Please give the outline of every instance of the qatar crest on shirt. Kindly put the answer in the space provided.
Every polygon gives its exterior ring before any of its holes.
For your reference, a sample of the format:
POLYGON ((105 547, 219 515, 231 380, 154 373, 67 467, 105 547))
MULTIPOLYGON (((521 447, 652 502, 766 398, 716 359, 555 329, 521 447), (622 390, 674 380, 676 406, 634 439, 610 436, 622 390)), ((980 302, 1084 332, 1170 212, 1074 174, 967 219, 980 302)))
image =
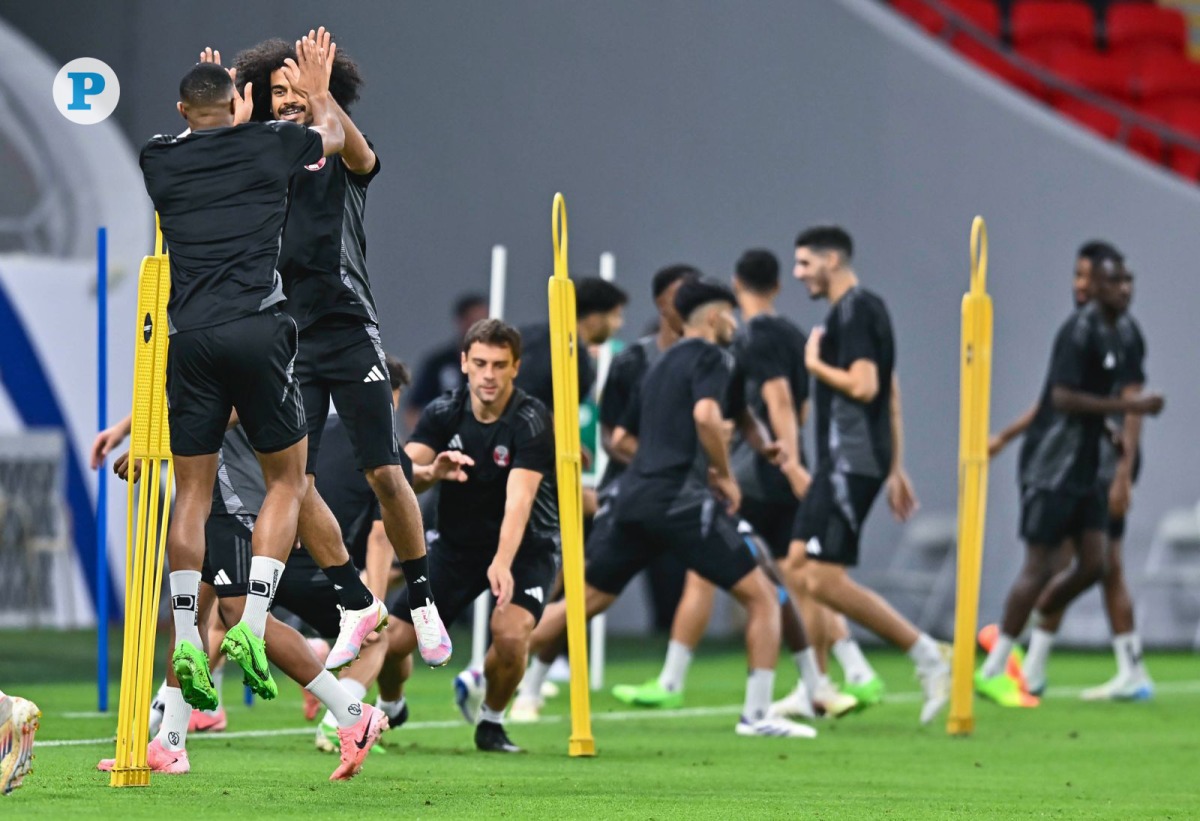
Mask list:
POLYGON ((502 468, 507 467, 510 463, 510 453, 507 447, 500 445, 495 447, 493 454, 493 459, 496 465, 502 468))
POLYGON ((306 170, 315 172, 321 170, 325 165, 326 161, 326 157, 322 156, 317 162, 309 165, 303 166, 306 170))

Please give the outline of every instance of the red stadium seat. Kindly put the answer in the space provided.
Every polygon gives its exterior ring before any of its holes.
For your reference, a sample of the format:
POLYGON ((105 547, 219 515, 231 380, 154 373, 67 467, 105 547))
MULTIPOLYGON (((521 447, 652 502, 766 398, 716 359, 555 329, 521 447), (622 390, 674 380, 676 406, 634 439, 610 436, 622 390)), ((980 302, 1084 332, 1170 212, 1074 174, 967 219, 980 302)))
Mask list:
MULTIPOLYGON (((1184 101, 1175 103, 1163 111, 1163 118, 1178 131, 1200 142, 1200 102, 1192 101, 1184 101)), ((1178 173, 1193 180, 1200 180, 1200 151, 1180 145, 1167 144, 1167 160, 1170 167, 1178 173)))
POLYGON ((1011 31, 1014 48, 1020 53, 1033 59, 1043 61, 1049 53, 1057 53, 1068 48, 1084 51, 1095 51, 1095 21, 1090 7, 1074 0, 1023 0, 1013 6, 1011 12, 1011 31))
MULTIPOLYGON (((1066 99, 1058 102, 1055 107, 1063 114, 1099 134, 1111 140, 1116 140, 1121 135, 1122 125, 1120 117, 1109 111, 1077 99, 1066 99)), ((1132 127, 1125 142, 1129 149, 1156 163, 1161 162, 1163 154, 1163 140, 1156 134, 1143 128, 1132 127)))
POLYGON ((969 22, 978 28, 998 39, 1001 34, 1001 16, 999 8, 993 0, 943 0, 944 5, 957 12, 969 22))
POLYGON ((1178 102, 1190 100, 1200 101, 1200 63, 1173 54, 1157 53, 1142 57, 1136 62, 1131 78, 1133 96, 1144 110, 1161 110, 1178 102))
POLYGON ((1046 88, 1040 80, 1012 63, 1003 52, 999 51, 964 34, 958 34, 951 39, 951 46, 965 58, 988 71, 1002 80, 1013 85, 1031 95, 1041 99, 1046 99, 1046 88))
POLYGON ((1046 59, 1047 67, 1064 79, 1076 85, 1118 101, 1127 102, 1130 98, 1130 77, 1134 65, 1124 57, 1068 49, 1049 53, 1046 59))
POLYGON ((945 30, 947 22, 944 16, 921 0, 891 0, 891 5, 900 13, 908 17, 932 35, 939 35, 945 30))
POLYGON ((1123 54, 1129 56, 1142 56, 1153 53, 1164 53, 1182 56, 1187 53, 1187 21, 1182 11, 1149 4, 1115 4, 1110 6, 1107 13, 1106 28, 1109 51, 1114 54, 1123 54))

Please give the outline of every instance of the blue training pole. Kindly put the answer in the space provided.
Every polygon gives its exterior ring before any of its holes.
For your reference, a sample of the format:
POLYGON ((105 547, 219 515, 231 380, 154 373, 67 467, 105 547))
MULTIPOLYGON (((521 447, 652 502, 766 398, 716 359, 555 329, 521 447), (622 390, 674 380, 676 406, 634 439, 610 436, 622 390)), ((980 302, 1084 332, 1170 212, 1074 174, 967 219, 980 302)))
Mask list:
MULTIPOLYGON (((107 460, 98 469, 96 560, 95 565, 97 599, 96 603, 97 625, 97 698, 98 712, 108 712, 108 654, 109 600, 107 538, 107 460)), ((97 233, 97 301, 98 323, 97 365, 98 405, 98 430, 102 431, 107 428, 107 240, 106 228, 100 227, 97 233)))

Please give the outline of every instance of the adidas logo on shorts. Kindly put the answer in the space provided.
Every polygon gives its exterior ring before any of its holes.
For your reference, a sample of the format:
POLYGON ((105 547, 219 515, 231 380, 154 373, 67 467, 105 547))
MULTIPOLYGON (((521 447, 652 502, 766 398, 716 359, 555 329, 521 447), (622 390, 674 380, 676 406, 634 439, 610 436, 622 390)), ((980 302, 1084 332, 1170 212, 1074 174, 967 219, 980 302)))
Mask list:
POLYGON ((540 603, 544 603, 543 588, 539 586, 524 590, 524 593, 540 603))
POLYGON ((373 365, 371 369, 363 381, 365 383, 383 381, 387 381, 388 379, 381 371, 378 365, 373 365))

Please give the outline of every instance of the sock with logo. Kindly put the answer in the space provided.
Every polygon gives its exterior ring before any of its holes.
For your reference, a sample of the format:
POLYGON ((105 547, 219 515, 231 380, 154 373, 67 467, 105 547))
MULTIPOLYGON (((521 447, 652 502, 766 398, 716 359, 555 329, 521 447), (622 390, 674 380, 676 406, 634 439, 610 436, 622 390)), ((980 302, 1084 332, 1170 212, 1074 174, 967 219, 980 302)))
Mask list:
POLYGON ((410 607, 414 609, 425 606, 433 600, 429 579, 429 567, 427 553, 415 559, 401 561, 401 565, 409 592, 410 607))
POLYGON ((353 727, 362 717, 363 707, 361 700, 354 697, 334 675, 328 671, 322 671, 315 679, 305 686, 329 711, 339 728, 353 727))
POLYGON ((255 555, 251 560, 246 599, 242 620, 256 637, 262 639, 265 633, 266 619, 280 578, 284 569, 284 563, 269 557, 255 555))
POLYGON ((201 573, 197 571, 172 571, 168 577, 172 596, 172 610, 177 642, 187 641, 203 652, 204 646, 197 625, 197 603, 201 573))
POLYGON ((693 651, 684 644, 670 639, 663 668, 658 679, 659 684, 666 690, 670 692, 678 692, 683 690, 688 670, 693 657, 693 651))
POLYGON ((164 714, 162 724, 156 736, 164 749, 170 751, 184 750, 192 709, 184 700, 181 690, 177 687, 165 687, 162 692, 162 699, 164 707, 164 714))
POLYGON ((341 605, 345 610, 361 610, 370 606, 374 600, 374 596, 362 581, 359 572, 349 560, 345 564, 338 566, 331 566, 323 569, 324 574, 333 584, 341 605))
MULTIPOLYGON (((339 678, 339 680, 342 686, 352 699, 360 701, 365 697, 367 689, 366 685, 350 677, 339 678)), ((336 723, 336 716, 333 715, 332 710, 328 710, 322 719, 322 723, 329 725, 336 723)))
POLYGON ((1119 674, 1122 679, 1145 678, 1146 674, 1142 658, 1142 650, 1140 637, 1136 632, 1114 635, 1113 642, 1114 653, 1117 661, 1119 674))
POLYGON ((765 718, 770 707, 773 691, 774 669, 751 669, 747 679, 745 700, 741 718, 748 723, 754 723, 765 718))
POLYGON ((842 668, 846 681, 855 685, 863 684, 875 677, 876 673, 865 657, 858 643, 852 638, 844 638, 834 642, 832 648, 833 654, 842 668))

